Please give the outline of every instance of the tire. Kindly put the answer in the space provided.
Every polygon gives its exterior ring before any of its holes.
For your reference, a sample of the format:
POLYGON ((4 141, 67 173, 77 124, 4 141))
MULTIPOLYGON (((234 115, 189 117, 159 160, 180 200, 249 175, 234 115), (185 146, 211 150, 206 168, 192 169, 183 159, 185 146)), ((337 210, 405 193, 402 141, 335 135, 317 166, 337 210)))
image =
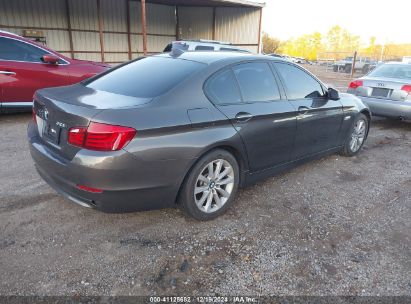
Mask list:
POLYGON ((178 204, 180 208, 188 215, 200 221, 204 221, 213 219, 221 215, 233 204, 239 185, 240 172, 238 163, 233 155, 226 150, 216 149, 206 154, 192 167, 184 181, 179 195, 178 204), (214 173, 219 170, 220 167, 220 172, 221 179, 214 173), (213 171, 210 176, 210 164, 212 164, 213 171), (228 172, 225 176, 221 176, 224 172, 228 172), (227 183, 220 185, 219 182, 227 183))
POLYGON ((338 66, 336 65, 333 66, 333 71, 336 72, 338 72, 338 66))
POLYGON ((351 71, 352 66, 348 64, 346 66, 345 64, 344 71, 346 73, 350 73, 351 71))
POLYGON ((367 116, 361 113, 360 113, 353 122, 353 123, 348 134, 345 142, 340 154, 349 157, 353 156, 359 153, 364 143, 367 138, 369 129, 370 122, 367 116), (359 124, 363 121, 363 128, 361 127, 362 132, 359 129, 359 124), (356 144, 353 144, 353 141, 356 141, 356 144), (361 138, 362 136, 362 140, 360 140, 361 138))
POLYGON ((369 72, 369 65, 364 65, 364 67, 362 69, 362 73, 365 74, 369 72))

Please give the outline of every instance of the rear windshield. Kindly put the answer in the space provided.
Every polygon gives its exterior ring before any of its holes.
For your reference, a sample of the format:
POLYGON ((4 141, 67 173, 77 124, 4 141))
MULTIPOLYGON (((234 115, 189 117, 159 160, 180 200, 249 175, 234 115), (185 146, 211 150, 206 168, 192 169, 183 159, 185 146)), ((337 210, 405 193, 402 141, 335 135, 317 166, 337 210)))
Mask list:
POLYGON ((197 62, 178 59, 157 57, 147 57, 127 64, 87 83, 86 86, 97 90, 134 97, 143 98, 152 98, 163 94, 175 86, 180 83, 190 75, 202 68, 205 65, 197 62))
POLYGON ((378 77, 384 77, 391 78, 404 79, 411 80, 411 65, 394 65, 390 64, 392 65, 382 65, 378 67, 369 74, 369 76, 378 77))

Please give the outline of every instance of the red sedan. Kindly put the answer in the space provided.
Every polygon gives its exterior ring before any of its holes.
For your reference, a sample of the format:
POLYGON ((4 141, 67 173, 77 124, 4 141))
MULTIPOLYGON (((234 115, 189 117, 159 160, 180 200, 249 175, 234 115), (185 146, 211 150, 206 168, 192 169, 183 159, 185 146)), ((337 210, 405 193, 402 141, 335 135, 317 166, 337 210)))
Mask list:
POLYGON ((0 31, 0 111, 3 112, 30 109, 32 105, 32 100, 34 92, 39 89, 47 87, 53 87, 73 84, 107 70, 110 66, 103 63, 71 59, 64 56, 42 45, 37 44, 20 36, 4 31, 0 31))

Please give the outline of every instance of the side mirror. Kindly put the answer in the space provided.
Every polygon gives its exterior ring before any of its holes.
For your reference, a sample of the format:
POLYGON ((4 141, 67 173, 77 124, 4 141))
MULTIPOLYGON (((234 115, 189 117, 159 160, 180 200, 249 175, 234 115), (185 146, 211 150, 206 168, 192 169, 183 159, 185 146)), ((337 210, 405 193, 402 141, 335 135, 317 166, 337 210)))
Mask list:
POLYGON ((57 64, 60 59, 60 58, 56 56, 51 54, 47 54, 42 57, 42 61, 45 63, 52 64, 57 64))
POLYGON ((329 87, 328 90, 328 98, 331 100, 338 100, 340 99, 339 92, 335 89, 331 87, 329 87))

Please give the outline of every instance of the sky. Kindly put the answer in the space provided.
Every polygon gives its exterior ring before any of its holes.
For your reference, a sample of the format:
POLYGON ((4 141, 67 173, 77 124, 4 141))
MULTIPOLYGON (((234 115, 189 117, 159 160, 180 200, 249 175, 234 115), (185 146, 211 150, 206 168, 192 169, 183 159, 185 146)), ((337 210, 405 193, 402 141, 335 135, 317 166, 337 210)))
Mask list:
POLYGON ((370 37, 375 36, 377 39, 377 43, 411 43, 411 0, 346 0, 342 1, 328 0, 265 0, 266 6, 263 11, 263 17, 262 24, 263 30, 272 36, 284 40, 317 31, 321 33, 326 33, 328 29, 335 25, 339 25, 354 34, 359 35, 364 43, 368 42, 370 37))

